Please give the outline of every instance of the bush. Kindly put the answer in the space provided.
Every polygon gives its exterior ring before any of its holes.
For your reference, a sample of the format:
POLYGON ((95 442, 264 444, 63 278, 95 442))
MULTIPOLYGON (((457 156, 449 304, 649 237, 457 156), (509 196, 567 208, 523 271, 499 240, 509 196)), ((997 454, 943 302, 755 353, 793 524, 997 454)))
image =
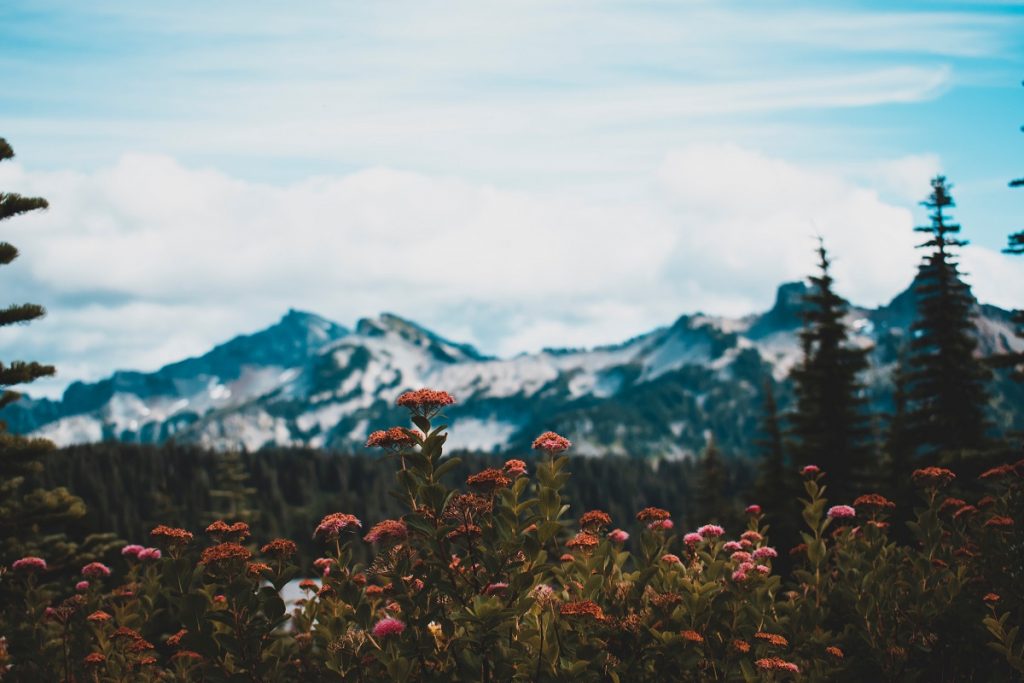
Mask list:
POLYGON ((459 459, 442 457, 447 428, 433 424, 451 396, 425 389, 401 396, 417 429, 393 428, 370 436, 397 461, 396 496, 406 513, 370 526, 343 510, 326 516, 313 532, 325 551, 312 567, 296 567, 296 543, 283 538, 253 544, 245 522, 218 521, 206 528, 206 544, 184 528, 154 527, 148 546, 127 545, 118 559, 87 564, 74 581, 59 581, 42 558, 23 558, 0 571, 4 680, 21 681, 501 681, 1016 680, 1024 670, 1024 649, 1016 637, 1022 613, 1019 517, 1024 461, 983 473, 984 496, 971 503, 950 495, 956 474, 928 466, 912 475, 924 498, 909 527, 915 542, 904 546, 891 540, 888 519, 895 504, 878 494, 865 494, 848 505, 828 505, 825 472, 804 467, 803 543, 789 551, 796 566, 787 583, 771 568, 778 555, 758 505, 748 507, 747 528, 735 535, 712 523, 685 533, 658 507, 637 512, 643 531, 631 539, 603 510, 586 511, 573 523, 563 500, 569 442, 550 432, 534 441, 539 457, 528 463, 517 459, 470 475, 463 490, 444 483, 459 459), (289 610, 280 592, 301 574, 302 598, 289 610), (356 547, 372 546, 374 559, 365 565, 352 558, 356 547))

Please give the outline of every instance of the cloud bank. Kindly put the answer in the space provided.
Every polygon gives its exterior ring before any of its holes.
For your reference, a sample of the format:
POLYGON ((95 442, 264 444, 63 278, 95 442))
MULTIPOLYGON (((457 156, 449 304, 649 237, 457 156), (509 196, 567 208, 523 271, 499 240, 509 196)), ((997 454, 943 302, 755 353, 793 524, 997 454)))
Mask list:
MULTIPOLYGON (((472 341, 486 351, 504 356, 547 346, 584 346, 619 341, 692 311, 736 316, 769 307, 777 283, 803 277, 813 270, 815 235, 822 235, 834 257, 838 291, 854 302, 869 305, 884 303, 909 283, 916 264, 913 199, 923 196, 939 161, 928 156, 881 160, 870 166, 874 187, 864 183, 865 169, 820 168, 794 163, 735 145, 692 145, 673 152, 645 175, 643 196, 604 199, 525 191, 381 167, 276 186, 246 181, 213 170, 187 167, 169 157, 134 154, 93 173, 30 171, 16 164, 0 165, 0 188, 48 197, 51 210, 9 221, 5 237, 20 247, 24 256, 0 274, 13 299, 39 301, 51 310, 46 320, 2 333, 0 345, 4 359, 21 356, 57 363, 61 377, 42 388, 52 394, 74 379, 94 379, 120 368, 153 369, 274 321, 290 306, 314 311, 345 324, 387 310, 409 317, 455 339, 472 341)), ((1024 285, 1024 272, 1007 258, 989 249, 970 247, 963 254, 964 267, 980 299, 1010 308, 1024 285)))

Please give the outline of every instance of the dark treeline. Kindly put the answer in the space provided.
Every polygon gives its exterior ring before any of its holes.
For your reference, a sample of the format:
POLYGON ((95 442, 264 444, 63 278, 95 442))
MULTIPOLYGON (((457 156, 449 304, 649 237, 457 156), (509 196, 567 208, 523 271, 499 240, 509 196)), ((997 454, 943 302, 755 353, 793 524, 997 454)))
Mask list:
MULTIPOLYGON (((40 484, 45 488, 65 486, 83 499, 88 513, 72 523, 71 535, 85 534, 97 528, 112 532, 127 542, 147 543, 149 530, 160 523, 200 530, 216 518, 248 518, 256 538, 288 537, 298 542, 304 559, 316 557, 323 545, 313 542, 312 531, 325 514, 342 511, 354 514, 367 524, 401 515, 402 507, 390 493, 396 488, 394 457, 340 454, 308 449, 270 449, 235 456, 247 490, 236 489, 233 496, 217 495, 224 490, 224 454, 172 443, 160 446, 108 442, 65 448, 48 456, 40 484)), ((574 514, 597 508, 610 512, 616 525, 632 533, 639 531, 634 515, 645 506, 669 509, 678 523, 689 528, 710 521, 739 523, 755 471, 750 462, 707 454, 700 460, 650 462, 626 458, 572 458, 567 495, 574 514)), ((451 483, 458 484, 471 474, 505 461, 495 456, 461 453, 461 464, 447 476, 451 483)))

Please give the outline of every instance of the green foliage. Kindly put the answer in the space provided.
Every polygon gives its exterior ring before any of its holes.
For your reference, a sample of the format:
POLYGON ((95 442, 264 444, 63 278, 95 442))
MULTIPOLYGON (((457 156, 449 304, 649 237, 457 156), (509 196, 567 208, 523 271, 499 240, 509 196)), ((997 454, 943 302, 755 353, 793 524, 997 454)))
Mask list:
POLYGON ((164 551, 160 558, 138 552, 114 563, 112 576, 97 575, 77 591, 72 577, 23 567, 4 570, 1 630, 11 635, 7 655, 9 680, 255 681, 734 681, 789 680, 853 681, 1014 680, 1020 647, 1014 628, 1024 614, 1019 557, 1006 552, 1017 545, 1024 461, 985 472, 979 484, 946 491, 953 473, 933 468, 913 473, 924 497, 910 525, 913 542, 903 546, 890 538, 891 502, 877 495, 858 498, 855 512, 829 509, 825 473, 809 471, 803 480, 802 545, 794 550, 795 569, 787 582, 772 567, 778 557, 760 512, 755 510, 729 534, 710 524, 688 535, 666 523, 671 512, 651 507, 636 513, 633 538, 609 532, 612 521, 601 511, 570 517, 566 494, 574 461, 558 452, 470 473, 463 488, 452 484, 464 462, 445 453, 446 427, 416 414, 411 446, 393 450, 390 458, 396 515, 367 530, 340 504, 313 529, 321 558, 311 567, 288 542, 244 545, 251 529, 244 523, 211 525, 208 542, 181 529, 155 528, 150 537, 164 551), (303 599, 288 606, 279 595, 284 585, 303 575, 303 599), (974 505, 946 498, 971 493, 974 505))
MULTIPOLYGON (((42 469, 42 461, 53 449, 53 445, 43 439, 27 438, 9 433, 4 424, 0 423, 0 551, 0 561, 5 562, 47 547, 59 553, 74 552, 60 532, 62 523, 85 514, 84 504, 64 487, 48 488, 41 486, 38 477, 42 469)), ((8 364, 0 363, 0 407, 17 400, 21 395, 8 387, 30 383, 36 379, 54 374, 54 367, 35 362, 15 361, 8 364)), ((48 206, 47 200, 0 192, 0 221, 48 206)), ((29 322, 45 315, 44 308, 36 304, 17 304, 0 310, 0 327, 29 322)), ((9 243, 0 242, 0 265, 10 264, 18 255, 17 249, 9 243)), ((0 137, 0 161, 12 158, 15 154, 9 144, 0 137)))
POLYGON ((916 285, 917 319, 912 327, 907 370, 908 432, 919 451, 931 454, 938 452, 954 453, 959 451, 984 448, 988 445, 986 411, 988 400, 986 384, 990 373, 975 356, 977 343, 970 333, 973 329, 971 309, 974 302, 969 288, 960 278, 954 250, 968 243, 958 237, 960 226, 952 222, 946 211, 955 205, 945 178, 938 175, 932 182, 932 195, 922 204, 929 209, 930 225, 914 228, 929 238, 918 247, 929 250, 920 266, 916 285))
POLYGON ((870 462, 872 451, 870 420, 866 410, 867 397, 859 375, 867 369, 869 349, 852 347, 849 343, 847 328, 843 319, 847 309, 847 303, 834 292, 829 259, 823 243, 818 242, 819 274, 809 278, 811 285, 800 338, 804 357, 791 373, 796 399, 794 410, 789 416, 795 462, 800 465, 816 464, 834 473, 836 483, 847 492, 854 488, 856 480, 864 477, 870 462))

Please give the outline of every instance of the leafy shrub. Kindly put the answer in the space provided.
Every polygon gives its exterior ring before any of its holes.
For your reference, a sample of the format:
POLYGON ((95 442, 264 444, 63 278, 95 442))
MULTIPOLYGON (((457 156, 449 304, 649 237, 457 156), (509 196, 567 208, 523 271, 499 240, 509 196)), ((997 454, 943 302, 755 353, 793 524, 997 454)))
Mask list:
POLYGON ((162 525, 153 529, 146 546, 130 545, 107 564, 91 561, 74 581, 59 580, 43 558, 24 558, 0 572, 0 658, 5 680, 148 681, 504 681, 1013 680, 1024 672, 1024 649, 1016 636, 1022 613, 1019 517, 1024 461, 987 471, 979 482, 986 494, 970 503, 951 494, 955 473, 932 466, 912 475, 924 498, 909 527, 915 542, 903 546, 890 539, 889 519, 895 504, 878 494, 866 494, 847 504, 829 505, 825 472, 804 467, 803 543, 792 549, 775 549, 758 505, 748 507, 747 528, 731 531, 710 523, 692 531, 676 529, 668 511, 654 507, 636 512, 643 531, 632 538, 603 510, 586 511, 573 521, 564 502, 568 441, 550 431, 533 442, 539 457, 477 472, 459 489, 444 483, 458 459, 442 457, 447 427, 435 424, 450 395, 425 389, 401 396, 416 429, 394 428, 372 434, 369 441, 394 457, 403 516, 369 525, 342 510, 326 516, 312 533, 325 551, 312 568, 295 565, 296 544, 284 538, 253 544, 245 522, 218 521, 199 534, 162 525), (796 567, 786 583, 771 567, 781 552, 791 553, 796 567), (289 612, 281 589, 301 575, 303 596, 289 612), (352 558, 357 546, 373 547, 373 560, 365 565, 352 558))

